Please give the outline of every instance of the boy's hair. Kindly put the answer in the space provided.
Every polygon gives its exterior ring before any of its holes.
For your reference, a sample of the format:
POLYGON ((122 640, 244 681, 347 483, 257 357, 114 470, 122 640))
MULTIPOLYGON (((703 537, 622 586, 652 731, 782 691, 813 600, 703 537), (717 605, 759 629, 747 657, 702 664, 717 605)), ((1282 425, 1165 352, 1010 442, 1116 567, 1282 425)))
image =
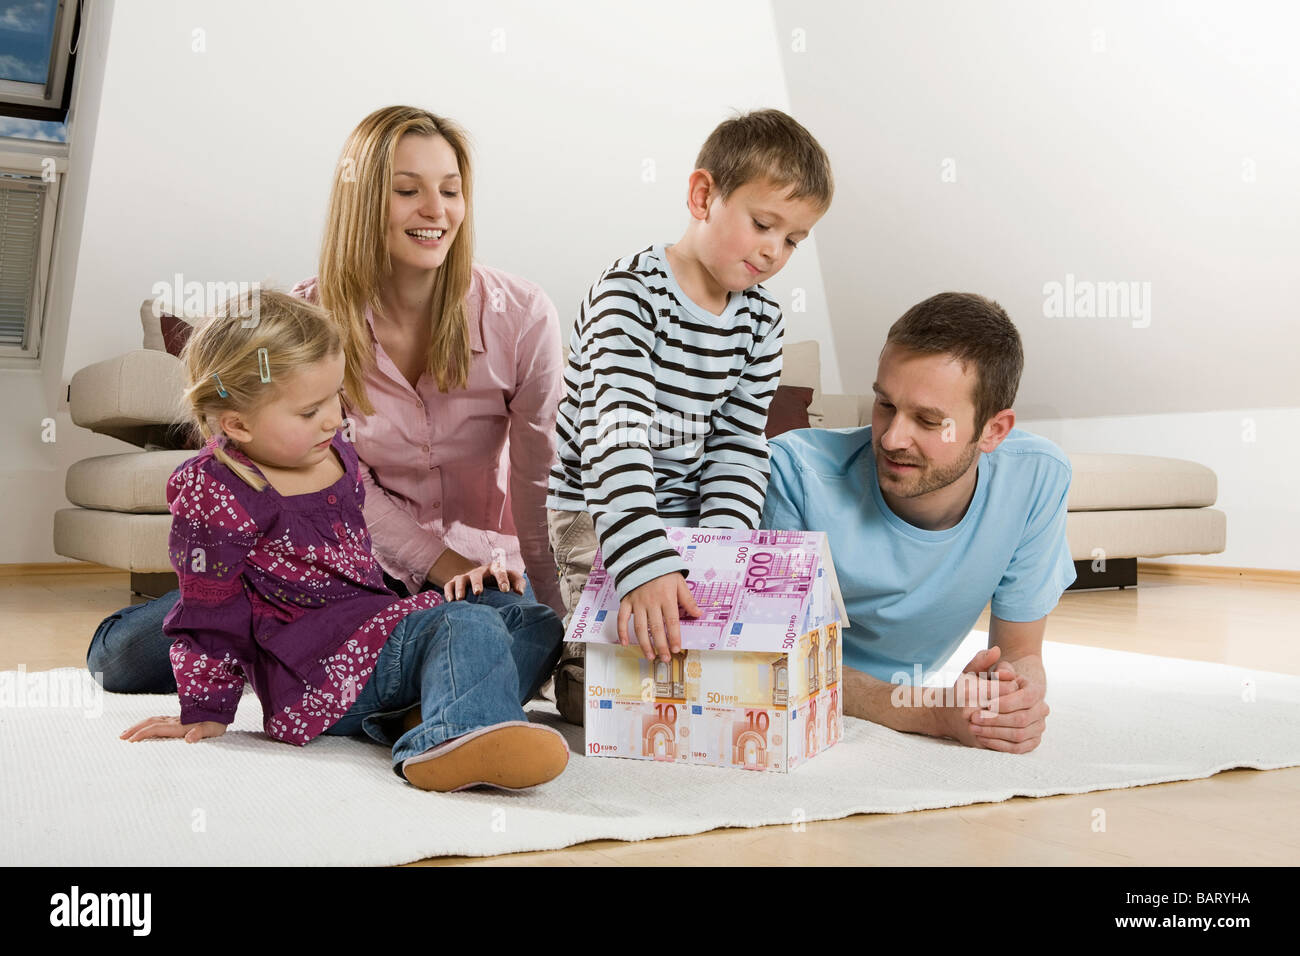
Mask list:
POLYGON ((724 202, 739 188, 749 182, 766 180, 778 187, 790 187, 789 199, 808 199, 823 214, 830 205, 834 186, 829 158, 817 140, 800 124, 784 112, 772 108, 737 115, 716 127, 706 140, 696 160, 696 167, 710 172, 724 202))
MULTIPOLYGON (((220 436, 219 415, 228 409, 249 413, 274 397, 279 387, 297 369, 341 352, 341 339, 338 329, 325 309, 279 291, 255 290, 226 300, 218 315, 208 319, 193 330, 179 357, 190 382, 182 399, 195 427, 205 442, 220 436), (265 347, 267 361, 261 364, 259 352, 265 347), (263 372, 269 372, 270 382, 262 382, 263 372)), ((213 455, 253 488, 261 492, 266 484, 256 473, 230 456, 218 441, 213 446, 213 455)))
POLYGON ((465 388, 472 359, 465 301, 471 284, 474 249, 473 218, 473 179, 468 134, 451 120, 411 106, 389 106, 372 112, 350 133, 335 171, 319 261, 318 287, 321 305, 335 317, 342 332, 347 365, 345 384, 349 404, 369 415, 374 410, 363 383, 367 372, 374 368, 374 352, 364 310, 367 304, 379 312, 379 293, 392 267, 387 237, 395 153, 400 139, 407 134, 445 139, 456 155, 466 212, 442 266, 436 270, 429 321, 432 333, 425 364, 442 392, 465 388))
POLYGON ((976 436, 996 413, 1013 406, 1024 364, 1022 343, 1018 331, 998 302, 975 294, 946 292, 930 297, 912 307, 890 327, 885 344, 927 354, 947 354, 961 362, 964 368, 973 362, 976 372, 974 395, 976 436))

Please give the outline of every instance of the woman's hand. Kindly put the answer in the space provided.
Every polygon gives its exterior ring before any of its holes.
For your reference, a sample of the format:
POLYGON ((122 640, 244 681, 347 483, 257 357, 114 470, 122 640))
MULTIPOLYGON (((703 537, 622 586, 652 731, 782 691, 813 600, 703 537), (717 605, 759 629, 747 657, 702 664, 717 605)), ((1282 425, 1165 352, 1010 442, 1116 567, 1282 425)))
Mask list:
POLYGON ((226 725, 218 722, 206 721, 182 724, 179 717, 171 716, 156 716, 143 720, 129 728, 120 735, 120 739, 132 742, 159 737, 183 737, 189 744, 205 738, 221 736, 226 731, 226 725))
POLYGON ((485 578, 503 592, 513 592, 522 595, 525 591, 525 579, 521 573, 508 569, 497 560, 492 563, 476 567, 466 573, 456 575, 447 581, 443 594, 449 602, 462 599, 471 591, 476 595, 482 593, 485 578))

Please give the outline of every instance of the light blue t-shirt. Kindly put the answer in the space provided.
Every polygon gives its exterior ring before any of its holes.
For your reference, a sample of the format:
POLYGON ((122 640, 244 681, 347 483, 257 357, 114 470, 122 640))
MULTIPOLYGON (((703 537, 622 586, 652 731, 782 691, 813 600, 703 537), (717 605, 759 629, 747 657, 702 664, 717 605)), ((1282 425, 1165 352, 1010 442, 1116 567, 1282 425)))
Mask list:
POLYGON ((769 529, 826 531, 851 627, 844 632, 844 664, 888 682, 901 670, 912 683, 915 663, 926 673, 949 657, 973 627, 991 597, 991 614, 1006 621, 1034 621, 1047 615, 1076 576, 1066 536, 1067 495, 1072 475, 1068 457, 1051 441, 1015 428, 992 453, 980 453, 974 497, 961 521, 952 528, 932 532, 909 524, 890 510, 879 488, 869 427, 846 429, 800 429, 771 439, 771 474, 761 526, 769 529))

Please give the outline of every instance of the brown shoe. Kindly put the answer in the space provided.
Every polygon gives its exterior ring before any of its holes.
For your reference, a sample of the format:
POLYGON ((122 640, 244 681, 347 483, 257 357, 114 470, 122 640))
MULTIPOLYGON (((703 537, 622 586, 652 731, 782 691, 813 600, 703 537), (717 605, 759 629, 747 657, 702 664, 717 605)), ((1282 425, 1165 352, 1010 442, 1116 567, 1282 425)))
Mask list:
POLYGON ((556 707, 563 719, 570 723, 582 726, 584 721, 585 705, 584 693, 585 689, 584 675, 585 668, 583 659, 571 659, 561 663, 554 674, 554 687, 556 707))
POLYGON ((524 721, 510 721, 489 726, 455 738, 403 762, 402 771, 407 780, 419 789, 440 792, 453 792, 475 786, 489 786, 510 790, 519 790, 545 783, 559 775, 568 763, 569 747, 562 735, 552 728, 524 721))

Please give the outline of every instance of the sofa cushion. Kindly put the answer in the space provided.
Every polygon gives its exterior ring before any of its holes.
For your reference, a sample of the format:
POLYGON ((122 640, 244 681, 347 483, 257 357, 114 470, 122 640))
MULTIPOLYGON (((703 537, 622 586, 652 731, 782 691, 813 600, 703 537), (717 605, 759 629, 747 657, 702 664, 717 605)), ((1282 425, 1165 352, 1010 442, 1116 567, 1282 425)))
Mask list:
POLYGON ((790 430, 810 427, 808 408, 812 400, 813 389, 809 387, 780 385, 770 403, 765 431, 766 437, 771 438, 790 430))
POLYGON ((153 310, 155 298, 147 298, 142 303, 140 313, 143 332, 142 347, 147 350, 160 351, 166 351, 164 337, 162 332, 160 315, 155 315, 153 310))
POLYGON ((181 400, 186 384, 184 372, 178 360, 162 350, 139 349, 88 366, 75 373, 71 381, 69 397, 70 413, 74 424, 139 445, 152 444, 176 448, 180 433, 169 434, 175 426, 187 424, 189 419, 181 400))
POLYGON ((1226 546, 1226 514, 1213 508, 1162 508, 1130 511, 1070 511, 1067 516, 1067 538, 1073 560, 1092 560, 1102 556, 1108 559, 1156 557, 1178 554, 1208 554, 1222 552, 1226 546))
POLYGON ((194 328, 193 324, 188 320, 168 314, 163 314, 160 318, 165 349, 169 354, 179 357, 194 328))
POLYGON ((193 326, 205 317, 201 314, 183 311, 179 316, 175 314, 176 307, 171 305, 172 312, 165 312, 162 307, 163 303, 161 299, 149 298, 142 302, 140 313, 143 332, 142 348, 178 355, 193 326), (155 303, 159 304, 155 312, 155 303))
POLYGON ((168 513, 166 498, 166 484, 173 471, 196 453, 192 449, 137 452, 88 458, 77 462, 68 468, 65 485, 65 494, 69 501, 83 508, 130 513, 168 513))
POLYGON ((1213 505, 1217 496, 1217 479, 1213 469, 1187 460, 1142 455, 1077 453, 1069 455, 1073 473, 1068 502, 1069 511, 1116 511, 1170 508, 1195 508, 1213 505))
POLYGON ((168 555, 171 516, 167 514, 129 514, 80 508, 64 508, 54 512, 53 544, 55 552, 62 556, 141 573, 173 572, 168 555))

